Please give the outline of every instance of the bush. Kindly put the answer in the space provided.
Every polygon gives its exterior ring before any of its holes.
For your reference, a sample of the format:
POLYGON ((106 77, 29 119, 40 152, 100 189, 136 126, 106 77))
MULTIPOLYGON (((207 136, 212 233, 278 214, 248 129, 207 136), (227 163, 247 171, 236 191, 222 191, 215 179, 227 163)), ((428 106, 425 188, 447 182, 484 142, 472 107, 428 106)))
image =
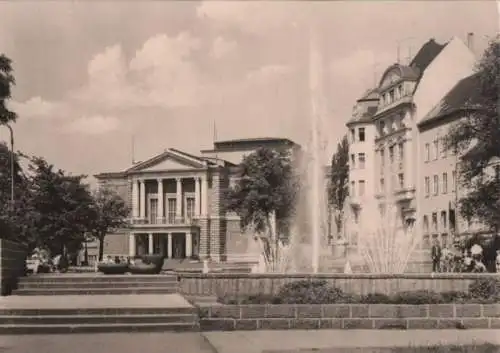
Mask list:
POLYGON ((496 300, 500 299, 500 281, 496 278, 487 278, 483 279, 478 279, 473 282, 469 285, 469 292, 471 297, 475 299, 485 299, 496 300))
POLYGON ((393 301, 391 297, 385 294, 379 293, 369 293, 369 294, 362 296, 359 301, 360 303, 371 304, 391 304, 393 301))
POLYGON ((462 292, 458 291, 447 291, 449 292, 444 292, 440 293, 441 298, 443 303, 447 303, 462 302, 470 301, 471 297, 469 293, 462 292))
POLYGON ((415 291, 408 291, 400 292, 395 294, 392 299, 392 303, 397 304, 407 304, 411 305, 428 304, 433 304, 442 303, 443 299, 441 295, 432 291, 424 290, 419 290, 415 291))
POLYGON ((343 293, 340 289, 329 286, 325 280, 302 280, 286 284, 279 290, 278 297, 281 299, 282 303, 291 304, 321 304, 336 303, 342 301, 345 297, 343 293))

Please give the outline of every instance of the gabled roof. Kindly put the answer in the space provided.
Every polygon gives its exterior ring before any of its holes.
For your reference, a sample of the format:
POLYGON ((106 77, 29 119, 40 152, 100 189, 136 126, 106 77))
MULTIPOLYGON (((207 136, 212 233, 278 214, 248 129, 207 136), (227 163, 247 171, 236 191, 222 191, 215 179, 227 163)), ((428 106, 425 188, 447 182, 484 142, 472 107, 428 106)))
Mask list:
POLYGON ((422 46, 415 56, 411 62, 409 66, 414 69, 418 69, 420 77, 425 70, 436 57, 437 57, 447 44, 440 44, 436 42, 434 38, 432 38, 422 46))
POLYGON ((202 168, 206 167, 209 162, 204 159, 191 155, 173 148, 169 148, 163 152, 145 161, 139 163, 126 170, 126 174, 127 173, 143 170, 149 167, 156 165, 161 162, 169 158, 173 159, 180 162, 188 167, 197 168, 202 168))
POLYGON ((476 73, 459 81, 423 119, 419 122, 419 126, 425 125, 456 112, 463 111, 467 109, 479 109, 480 107, 479 103, 480 95, 480 85, 479 74, 476 73))

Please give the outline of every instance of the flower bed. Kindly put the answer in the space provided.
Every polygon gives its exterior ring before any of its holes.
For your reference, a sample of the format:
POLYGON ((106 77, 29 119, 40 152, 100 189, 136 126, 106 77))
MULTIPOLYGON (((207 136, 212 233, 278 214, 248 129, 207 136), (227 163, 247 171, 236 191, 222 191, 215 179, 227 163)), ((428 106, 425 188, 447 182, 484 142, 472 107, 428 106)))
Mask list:
POLYGON ((200 325, 203 330, 224 330, 289 329, 319 329, 323 328, 336 329, 432 329, 467 328, 500 328, 500 304, 495 304, 500 298, 500 281, 493 278, 474 281, 467 292, 455 292, 409 291, 396 293, 392 295, 376 293, 359 296, 345 293, 341 290, 331 286, 325 281, 301 281, 288 284, 282 287, 276 295, 258 295, 235 298, 222 297, 218 300, 225 305, 200 308, 200 325))

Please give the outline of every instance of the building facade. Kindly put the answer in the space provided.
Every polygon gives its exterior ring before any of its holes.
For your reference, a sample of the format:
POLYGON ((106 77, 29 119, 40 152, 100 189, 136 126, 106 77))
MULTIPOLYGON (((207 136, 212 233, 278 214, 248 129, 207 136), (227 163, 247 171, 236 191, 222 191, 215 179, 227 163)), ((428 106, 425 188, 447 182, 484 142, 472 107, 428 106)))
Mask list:
POLYGON ((108 187, 118 192, 127 203, 131 211, 128 228, 106 236, 104 254, 119 254, 133 256, 147 254, 161 254, 170 259, 210 259, 216 261, 236 260, 248 252, 248 239, 241 236, 239 218, 234 214, 226 210, 224 196, 226 191, 236 180, 239 164, 244 156, 263 146, 274 148, 298 148, 291 140, 269 138, 216 142, 212 150, 202 151, 201 156, 196 156, 171 148, 143 162, 137 163, 125 171, 110 173, 102 173, 95 176, 99 183, 99 187, 108 187))
MULTIPOLYGON (((400 225, 404 227, 412 226, 425 241, 420 244, 427 248, 430 231, 424 230, 422 223, 429 221, 432 227, 437 216, 437 225, 446 210, 448 218, 449 199, 443 196, 442 200, 426 198, 428 186, 430 193, 434 192, 431 186, 436 174, 448 190, 452 196, 454 168, 454 158, 440 159, 435 160, 430 155, 427 161, 427 148, 431 153, 436 147, 434 141, 443 137, 447 130, 445 126, 426 125, 421 123, 441 101, 460 81, 473 73, 475 57, 470 48, 460 39, 454 38, 443 45, 432 39, 425 43, 407 65, 396 63, 385 70, 377 86, 369 90, 356 104, 352 118, 347 124, 351 138, 350 153, 350 181, 351 191, 350 204, 354 217, 350 217, 351 225, 348 225, 354 235, 359 231, 357 224, 363 217, 363 202, 371 202, 377 204, 382 217, 388 203, 396 208, 400 225)), ((440 232, 442 240, 446 242, 448 237, 440 232)), ((447 220, 446 227, 450 227, 447 220)))

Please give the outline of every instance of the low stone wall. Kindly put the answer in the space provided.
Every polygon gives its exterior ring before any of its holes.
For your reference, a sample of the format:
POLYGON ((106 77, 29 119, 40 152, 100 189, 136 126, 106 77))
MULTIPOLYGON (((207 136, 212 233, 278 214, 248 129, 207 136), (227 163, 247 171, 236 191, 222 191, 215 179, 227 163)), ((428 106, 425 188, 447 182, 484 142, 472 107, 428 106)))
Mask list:
POLYGON ((202 330, 211 331, 290 329, 446 329, 455 328, 478 329, 500 329, 500 304, 442 304, 420 305, 348 304, 332 304, 330 305, 238 305, 216 306, 200 308, 200 326, 202 330))
POLYGON ((495 277, 495 274, 450 273, 430 274, 417 274, 413 273, 401 274, 272 274, 253 274, 213 273, 203 274, 197 273, 179 274, 180 280, 180 289, 183 294, 201 296, 205 295, 225 297, 230 296, 264 294, 277 294, 281 287, 287 283, 300 280, 326 280, 330 285, 341 289, 346 293, 362 295, 372 293, 392 294, 396 292, 420 290, 431 290, 437 292, 457 291, 468 292, 469 284, 479 278, 495 277))
POLYGON ((9 295, 13 289, 15 289, 17 285, 17 281, 19 277, 24 276, 25 270, 25 266, 26 252, 25 247, 21 244, 13 242, 8 240, 0 239, 0 275, 1 295, 9 295))

